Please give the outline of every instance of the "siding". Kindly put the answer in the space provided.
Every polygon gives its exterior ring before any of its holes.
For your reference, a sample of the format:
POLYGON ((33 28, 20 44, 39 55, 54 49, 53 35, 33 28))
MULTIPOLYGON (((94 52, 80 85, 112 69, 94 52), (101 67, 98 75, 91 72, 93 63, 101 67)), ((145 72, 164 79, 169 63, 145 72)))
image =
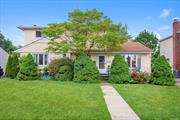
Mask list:
POLYGON ((8 59, 8 55, 9 56, 7 52, 5 52, 1 47, 0 49, 0 65, 3 69, 5 73, 6 64, 8 59))
POLYGON ((171 66, 173 69, 173 40, 171 36, 170 38, 169 38, 166 40, 160 42, 160 54, 163 55, 168 59, 171 66))

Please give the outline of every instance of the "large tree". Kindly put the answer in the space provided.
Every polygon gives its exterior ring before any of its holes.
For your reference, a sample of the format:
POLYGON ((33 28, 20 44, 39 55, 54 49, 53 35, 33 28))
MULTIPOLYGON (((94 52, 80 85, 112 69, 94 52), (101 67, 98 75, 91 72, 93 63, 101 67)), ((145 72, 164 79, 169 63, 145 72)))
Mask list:
POLYGON ((71 51, 87 53, 87 54, 93 49, 97 48, 102 50, 106 50, 110 48, 117 49, 119 49, 120 45, 121 44, 127 40, 128 36, 127 30, 127 26, 126 25, 118 24, 113 24, 109 17, 105 16, 104 13, 100 12, 95 9, 91 10, 82 11, 79 9, 77 9, 72 12, 69 13, 68 20, 67 22, 59 23, 48 24, 48 27, 43 30, 43 33, 48 36, 51 40, 51 42, 49 42, 49 45, 47 50, 50 51, 60 53, 65 53, 70 50, 71 51), (61 40, 58 39, 61 38, 61 40))
POLYGON ((12 43, 10 40, 5 38, 1 32, 0 35, 0 47, 4 49, 6 52, 10 53, 15 50, 17 49, 12 43))
POLYGON ((148 32, 147 30, 143 30, 145 31, 139 33, 139 34, 135 39, 135 41, 139 42, 152 49, 155 55, 156 54, 158 54, 155 52, 160 52, 158 50, 159 46, 158 48, 158 39, 154 33, 152 32, 148 32))

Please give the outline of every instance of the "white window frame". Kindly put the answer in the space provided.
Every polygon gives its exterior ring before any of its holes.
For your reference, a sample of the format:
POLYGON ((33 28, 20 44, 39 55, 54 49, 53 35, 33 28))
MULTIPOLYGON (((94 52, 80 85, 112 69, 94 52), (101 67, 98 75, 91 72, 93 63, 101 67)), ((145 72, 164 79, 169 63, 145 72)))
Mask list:
POLYGON ((35 61, 37 65, 41 66, 47 66, 49 63, 49 54, 47 53, 33 53, 33 56, 35 61), (43 54, 43 64, 41 65, 39 63, 39 55, 42 54, 43 54), (45 65, 45 55, 47 55, 47 64, 45 65), (37 54, 37 58, 36 57, 37 54), (37 61, 35 60, 37 59, 37 61))
POLYGON ((124 54, 124 58, 126 62, 128 62, 127 59, 128 55, 130 58, 130 67, 128 68, 132 69, 140 67, 140 71, 141 69, 141 55, 139 54, 124 54), (136 56, 136 61, 135 59, 136 64, 135 62, 136 66, 134 67, 132 67, 132 60, 134 56, 136 56), (138 57, 140 57, 140 66, 138 66, 138 57))

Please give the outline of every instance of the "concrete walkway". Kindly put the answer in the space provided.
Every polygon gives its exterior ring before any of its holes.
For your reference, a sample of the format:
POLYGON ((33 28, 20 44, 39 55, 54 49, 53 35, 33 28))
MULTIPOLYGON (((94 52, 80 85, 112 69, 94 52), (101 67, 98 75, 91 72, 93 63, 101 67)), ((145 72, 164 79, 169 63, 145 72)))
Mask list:
POLYGON ((179 86, 180 86, 180 78, 176 78, 176 85, 179 86))
POLYGON ((107 83, 102 83, 101 88, 104 94, 105 101, 106 103, 111 116, 112 120, 140 120, 140 119, 136 114, 131 108, 119 94, 112 86, 111 84, 107 83))

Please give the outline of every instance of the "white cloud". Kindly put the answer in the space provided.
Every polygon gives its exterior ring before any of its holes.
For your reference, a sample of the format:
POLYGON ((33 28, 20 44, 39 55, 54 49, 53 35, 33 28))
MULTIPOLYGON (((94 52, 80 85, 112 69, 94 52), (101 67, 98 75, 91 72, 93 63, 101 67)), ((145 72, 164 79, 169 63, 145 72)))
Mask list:
POLYGON ((148 16, 144 19, 148 20, 151 20, 151 16, 148 16))
POLYGON ((165 18, 169 16, 171 12, 171 9, 164 9, 161 11, 160 18, 165 18))
POLYGON ((166 25, 166 26, 159 27, 158 30, 159 31, 169 30, 170 28, 170 27, 166 25))

